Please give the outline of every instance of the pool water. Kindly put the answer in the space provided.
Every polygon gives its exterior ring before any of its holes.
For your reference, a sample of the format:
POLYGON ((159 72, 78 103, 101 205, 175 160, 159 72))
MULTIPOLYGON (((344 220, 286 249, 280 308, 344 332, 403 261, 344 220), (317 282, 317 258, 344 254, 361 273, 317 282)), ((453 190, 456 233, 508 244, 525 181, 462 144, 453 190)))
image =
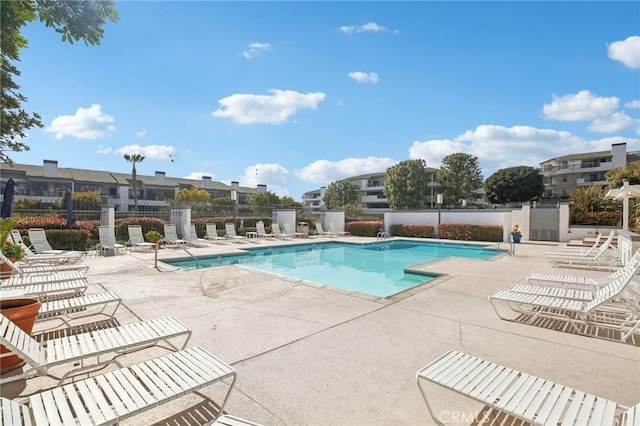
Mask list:
MULTIPOLYGON (((438 276, 433 274, 406 271, 405 268, 449 257, 457 257, 477 259, 488 259, 502 252, 498 250, 480 245, 450 243, 418 242, 401 240, 365 244, 357 244, 337 242, 316 243, 255 249, 247 249, 245 254, 199 258, 197 267, 201 268, 237 264, 246 267, 323 284, 351 291, 355 291, 381 297, 386 297, 429 281, 438 276)), ((196 262, 192 258, 166 262, 172 265, 187 268, 196 268, 196 262)))

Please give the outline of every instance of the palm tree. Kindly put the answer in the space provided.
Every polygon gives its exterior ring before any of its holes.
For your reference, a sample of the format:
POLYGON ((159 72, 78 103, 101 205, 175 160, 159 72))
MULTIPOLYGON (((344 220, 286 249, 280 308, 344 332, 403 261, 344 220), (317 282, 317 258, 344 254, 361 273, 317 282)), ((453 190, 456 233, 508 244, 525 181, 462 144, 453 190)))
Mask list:
POLYGON ((137 190, 137 181, 136 164, 141 162, 146 158, 140 154, 125 154, 124 157, 125 160, 133 164, 132 171, 133 188, 134 202, 134 210, 138 212, 137 195, 138 197, 137 190))

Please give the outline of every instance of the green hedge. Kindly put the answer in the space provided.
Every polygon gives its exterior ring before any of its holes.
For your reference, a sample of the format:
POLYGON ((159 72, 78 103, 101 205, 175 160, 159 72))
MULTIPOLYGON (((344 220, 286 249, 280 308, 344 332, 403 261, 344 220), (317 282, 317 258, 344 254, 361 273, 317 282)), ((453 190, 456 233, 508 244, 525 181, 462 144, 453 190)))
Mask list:
POLYGON ((595 224, 603 226, 616 226, 620 224, 622 220, 622 212, 610 211, 602 211, 598 212, 579 212, 575 213, 573 219, 572 223, 578 225, 593 225, 595 224))
POLYGON ((395 236, 404 237, 427 238, 433 238, 434 234, 434 227, 429 225, 409 225, 399 224, 390 226, 391 235, 395 236))
POLYGON ((440 224, 438 228, 438 238, 443 239, 474 241, 483 241, 496 242, 503 241, 503 227, 499 225, 482 225, 460 224, 440 224))
POLYGON ((384 226, 382 221, 355 221, 345 224, 345 230, 349 232, 352 236, 375 237, 381 228, 382 230, 384 226))
POLYGON ((52 229, 46 231, 47 240, 53 249, 66 250, 76 250, 83 251, 87 249, 89 240, 90 234, 87 230, 73 229, 52 229))

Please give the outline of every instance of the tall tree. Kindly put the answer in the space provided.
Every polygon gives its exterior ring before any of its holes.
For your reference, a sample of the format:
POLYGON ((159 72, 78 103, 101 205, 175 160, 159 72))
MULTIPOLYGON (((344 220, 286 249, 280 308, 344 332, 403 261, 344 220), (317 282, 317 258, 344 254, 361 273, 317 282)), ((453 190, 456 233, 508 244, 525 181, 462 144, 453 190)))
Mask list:
POLYGON ((409 160, 403 161, 387 169, 385 176, 384 193, 390 207, 395 210, 404 210, 419 209, 423 207, 428 188, 429 178, 426 169, 426 164, 424 160, 420 159, 409 160))
POLYGON ((485 189, 489 202, 502 204, 512 202, 525 202, 537 197, 541 196, 544 191, 544 184, 543 177, 537 169, 527 166, 518 166, 508 168, 500 169, 490 176, 485 183, 485 189))
POLYGON ((15 0, 2 2, 0 9, 0 79, 1 83, 0 122, 0 161, 14 164, 6 151, 18 152, 31 149, 22 140, 26 137, 26 133, 30 128, 43 126, 40 115, 26 111, 23 106, 28 99, 19 92, 20 87, 13 79, 21 75, 15 63, 20 60, 19 51, 28 46, 28 41, 21 33, 21 29, 28 23, 37 19, 61 34, 62 41, 74 42, 82 39, 86 45, 96 45, 100 43, 104 32, 103 27, 107 21, 116 22, 120 16, 113 6, 114 0, 89 0, 81 1, 59 0, 15 0))
POLYGON ((342 181, 334 181, 328 186, 323 197, 323 201, 327 209, 331 210, 334 209, 342 209, 348 204, 353 203, 357 203, 358 199, 358 187, 350 181, 344 180, 342 181))
POLYGON ((623 167, 616 168, 608 171, 605 175, 610 187, 615 189, 619 188, 623 185, 623 181, 626 180, 632 185, 640 184, 640 161, 635 161, 623 167))
POLYGON ((474 196, 474 192, 482 186, 483 180, 477 157, 464 153, 455 153, 447 156, 442 160, 442 166, 437 173, 437 179, 443 194, 443 200, 445 204, 458 205, 461 200, 472 198, 474 196))
POLYGON ((128 162, 132 163, 132 178, 133 184, 134 206, 134 211, 138 211, 138 207, 137 178, 136 164, 141 162, 146 158, 140 154, 124 154, 124 159, 128 162))

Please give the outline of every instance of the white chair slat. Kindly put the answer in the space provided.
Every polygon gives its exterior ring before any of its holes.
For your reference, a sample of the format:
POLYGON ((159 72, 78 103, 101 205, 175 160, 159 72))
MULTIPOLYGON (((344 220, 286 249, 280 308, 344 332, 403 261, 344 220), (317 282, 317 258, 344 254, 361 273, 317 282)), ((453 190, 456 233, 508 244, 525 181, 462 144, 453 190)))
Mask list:
POLYGON ((131 367, 133 370, 140 379, 144 382, 146 387, 148 387, 154 396, 159 399, 172 398, 177 392, 173 389, 156 375, 146 364, 142 364, 131 367))
POLYGON ((127 392, 129 396, 137 400, 136 404, 141 407, 154 405, 156 402, 148 392, 147 390, 143 388, 138 379, 132 375, 130 370, 127 369, 121 370, 114 371, 114 375, 116 375, 127 392))
POLYGON ((574 391, 571 401, 562 419, 562 425, 574 425, 579 412, 583 404, 586 397, 589 395, 581 391, 574 391))
POLYGON ((112 408, 108 401, 106 400, 104 395, 100 386, 98 386, 97 382, 94 377, 93 379, 83 381, 78 383, 80 386, 80 383, 85 384, 88 390, 94 398, 100 410, 100 412, 105 418, 106 422, 111 423, 118 419, 118 415, 112 408))
POLYGON ((40 425, 46 425, 50 424, 48 416, 41 395, 37 394, 29 397, 29 405, 33 414, 33 419, 35 424, 40 425))
POLYGON ((66 396, 64 392, 61 388, 54 388, 51 392, 55 402, 57 410, 62 420, 62 425, 70 425, 75 424, 74 416, 67 402, 66 396))
POLYGON ((106 423, 107 418, 102 412, 99 404, 96 399, 99 395, 94 395, 88 387, 86 381, 77 381, 76 384, 76 388, 81 398, 84 403, 85 408, 91 416, 94 424, 102 424, 106 423))
POLYGON ((540 393, 545 392, 552 384, 552 383, 539 378, 535 378, 535 381, 530 385, 528 390, 522 393, 513 400, 518 402, 509 408, 512 413, 518 417, 522 417, 524 413, 535 401, 539 401, 538 397, 540 393))
POLYGON ((518 374, 514 371, 505 367, 496 365, 497 375, 492 380, 488 376, 486 383, 483 383, 476 391, 471 393, 469 396, 480 400, 488 400, 495 401, 495 400, 518 374))
POLYGON ((73 411, 77 419, 77 423, 81 425, 87 425, 96 423, 90 417, 88 412, 80 398, 74 384, 70 384, 64 386, 61 388, 67 398, 67 404, 70 404, 73 411))
POLYGON ((118 383, 117 382, 112 374, 102 375, 96 376, 96 381, 100 388, 100 389, 106 396, 110 402, 112 407, 115 411, 118 419, 128 416, 130 412, 136 407, 131 404, 126 406, 122 399, 128 400, 128 398, 123 398, 124 394, 119 393, 120 388, 116 389, 113 385, 118 383))
POLYGON ((520 373, 520 375, 510 386, 500 398, 498 402, 494 405, 499 408, 504 409, 508 406, 512 406, 518 403, 519 399, 519 396, 528 390, 535 379, 535 377, 529 375, 524 373, 520 373))
POLYGON ((554 388, 559 387, 552 382, 546 381, 543 385, 539 390, 536 396, 524 410, 520 411, 520 416, 525 419, 531 422, 536 413, 540 413, 541 408, 545 402, 551 394, 554 388))

